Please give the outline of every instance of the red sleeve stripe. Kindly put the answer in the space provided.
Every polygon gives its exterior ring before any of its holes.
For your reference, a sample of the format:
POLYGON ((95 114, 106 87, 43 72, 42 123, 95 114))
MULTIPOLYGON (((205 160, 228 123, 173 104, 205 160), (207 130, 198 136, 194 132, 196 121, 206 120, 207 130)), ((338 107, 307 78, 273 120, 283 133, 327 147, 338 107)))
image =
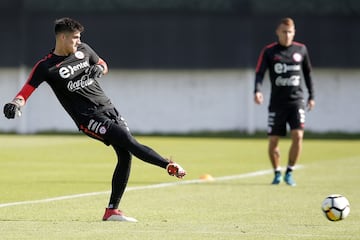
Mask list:
POLYGON ((265 47, 261 52, 257 62, 256 69, 255 71, 258 72, 260 68, 261 64, 263 60, 263 54, 264 56, 265 47))
POLYGON ((257 62, 256 68, 256 72, 258 72, 260 69, 260 67, 262 63, 264 55, 265 50, 274 46, 278 43, 277 42, 273 42, 275 43, 272 43, 266 46, 265 47, 261 52, 257 62))
POLYGON ((28 99, 35 89, 36 88, 30 85, 31 84, 26 83, 21 90, 17 95, 15 98, 20 98, 24 99, 25 103, 27 99, 28 99))
POLYGON ((36 69, 40 63, 46 60, 52 56, 52 54, 49 54, 42 59, 37 62, 32 69, 27 80, 27 82, 28 84, 30 80, 31 80, 36 69))
POLYGON ((23 87, 20 91, 16 96, 15 98, 22 97, 25 101, 28 99, 35 89, 35 87, 30 84, 30 82, 36 69, 39 65, 42 62, 51 57, 52 54, 49 54, 42 59, 37 62, 32 69, 26 82, 23 87))

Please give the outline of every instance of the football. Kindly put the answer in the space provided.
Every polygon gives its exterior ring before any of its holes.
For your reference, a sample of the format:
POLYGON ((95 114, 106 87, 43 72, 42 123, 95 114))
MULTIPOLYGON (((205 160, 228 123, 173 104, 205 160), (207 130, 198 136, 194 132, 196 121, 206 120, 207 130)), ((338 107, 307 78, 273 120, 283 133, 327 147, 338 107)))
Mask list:
POLYGON ((349 215, 350 211, 350 206, 349 202, 347 198, 339 194, 333 194, 328 196, 327 196, 322 203, 321 207, 324 214, 328 220, 333 221, 338 221, 344 219, 349 215))

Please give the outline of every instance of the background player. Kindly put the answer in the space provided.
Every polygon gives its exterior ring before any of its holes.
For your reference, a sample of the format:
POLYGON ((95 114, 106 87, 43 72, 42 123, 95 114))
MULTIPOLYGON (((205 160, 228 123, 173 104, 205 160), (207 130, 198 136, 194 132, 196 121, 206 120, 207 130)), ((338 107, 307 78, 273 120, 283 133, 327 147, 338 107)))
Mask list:
POLYGON ((302 82, 303 78, 308 91, 309 96, 306 104, 309 111, 315 106, 313 84, 311 74, 311 66, 309 57, 306 46, 304 44, 293 41, 295 34, 295 26, 294 21, 290 18, 283 18, 279 23, 276 30, 278 41, 267 46, 263 49, 258 59, 256 70, 254 98, 256 104, 263 104, 263 96, 261 92, 261 87, 266 70, 269 70, 271 85, 271 91, 270 102, 268 110, 268 129, 269 143, 268 152, 275 174, 272 184, 278 184, 282 181, 280 159, 279 138, 286 135, 286 125, 289 124, 291 131, 291 139, 292 141, 288 157, 288 165, 285 173, 284 180, 288 185, 295 186, 296 184, 293 178, 292 173, 293 169, 299 158, 302 148, 303 132, 305 120, 305 103, 303 95, 302 82))
POLYGON ((112 183, 112 189, 108 206, 102 220, 125 221, 136 222, 136 219, 125 216, 118 208, 122 196, 127 185, 130 172, 132 154, 142 160, 166 169, 170 175, 183 178, 187 172, 179 165, 162 157, 152 149, 137 142, 131 134, 124 119, 119 114, 100 86, 98 81, 100 77, 109 71, 106 62, 97 55, 94 50, 85 43, 81 43, 80 38, 84 28, 78 21, 68 18, 63 18, 55 21, 55 48, 47 55, 35 64, 24 86, 11 103, 4 104, 4 115, 10 119, 20 112, 20 108, 24 106, 27 100, 35 89, 44 81, 49 84, 59 101, 81 131, 89 136, 112 146, 116 152, 118 161, 113 174, 112 183))

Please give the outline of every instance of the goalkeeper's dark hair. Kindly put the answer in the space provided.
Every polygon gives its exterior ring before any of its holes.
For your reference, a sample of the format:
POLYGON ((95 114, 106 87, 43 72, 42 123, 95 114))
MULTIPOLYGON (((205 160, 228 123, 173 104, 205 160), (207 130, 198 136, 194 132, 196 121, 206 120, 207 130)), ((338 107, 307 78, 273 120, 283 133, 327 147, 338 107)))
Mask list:
POLYGON ((75 20, 67 17, 63 17, 65 18, 62 18, 55 20, 55 28, 54 26, 55 35, 59 34, 57 33, 72 32, 77 32, 75 31, 83 32, 84 30, 84 28, 82 24, 75 20))

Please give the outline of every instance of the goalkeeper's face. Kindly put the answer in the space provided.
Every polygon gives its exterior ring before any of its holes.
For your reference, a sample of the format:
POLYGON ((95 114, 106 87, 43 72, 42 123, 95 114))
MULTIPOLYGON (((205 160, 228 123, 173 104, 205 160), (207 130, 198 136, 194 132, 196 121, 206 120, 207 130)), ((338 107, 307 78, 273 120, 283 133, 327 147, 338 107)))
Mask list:
POLYGON ((76 52, 77 50, 77 48, 81 42, 80 40, 81 34, 81 33, 77 31, 75 32, 69 32, 65 33, 62 39, 63 41, 63 49, 67 54, 71 54, 76 52))

